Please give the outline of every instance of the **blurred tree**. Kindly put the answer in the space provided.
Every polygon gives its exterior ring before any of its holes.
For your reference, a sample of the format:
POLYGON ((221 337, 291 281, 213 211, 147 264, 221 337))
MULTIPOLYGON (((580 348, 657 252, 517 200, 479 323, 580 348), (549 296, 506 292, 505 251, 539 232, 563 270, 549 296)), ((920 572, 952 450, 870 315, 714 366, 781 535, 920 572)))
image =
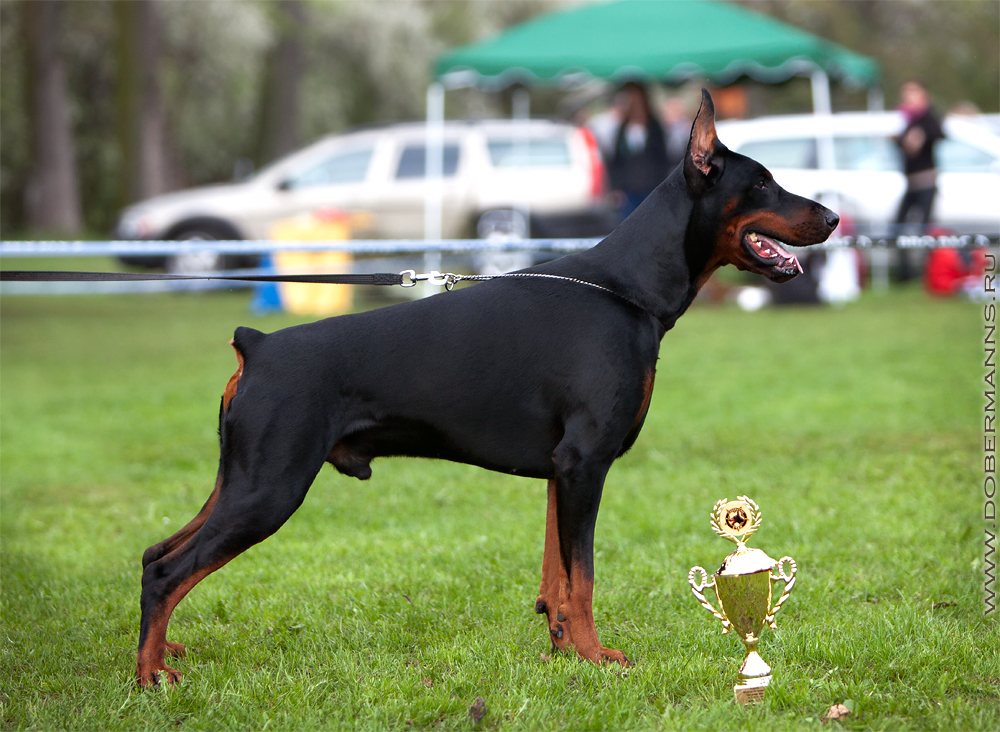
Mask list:
POLYGON ((115 3, 110 0, 91 0, 87 2, 66 2, 66 57, 71 60, 68 70, 68 80, 73 102, 74 136, 85 225, 90 233, 103 235, 109 233, 113 218, 120 206, 121 181, 119 171, 120 146, 116 132, 117 116, 117 55, 115 51, 115 3))
POLYGON ((303 135, 306 140, 353 126, 378 122, 421 118, 424 113, 424 103, 430 62, 439 46, 432 36, 425 9, 419 2, 405 1, 382 2, 375 0, 362 3, 314 3, 310 6, 314 12, 307 40, 307 72, 304 79, 303 135))
POLYGON ((266 163, 295 150, 300 144, 301 110, 301 82, 304 70, 304 38, 307 19, 307 10, 302 0, 280 0, 269 12, 270 20, 276 29, 277 41, 268 52, 263 71, 263 89, 259 106, 261 119, 258 145, 256 157, 258 164, 266 163))
POLYGON ((26 222, 30 228, 75 233, 81 229, 82 221, 64 56, 62 46, 62 24, 65 7, 62 0, 51 0, 47 2, 30 2, 23 5, 21 22, 27 79, 25 86, 29 125, 31 160, 24 193, 26 222))
MULTIPOLYGON (((970 101, 985 111, 996 111, 1000 105, 1000 3, 981 0, 858 0, 736 0, 751 9, 765 12, 794 25, 878 59, 882 65, 887 108, 896 105, 900 84, 911 78, 922 78, 943 111, 960 102, 970 101)), ((803 97, 808 101, 808 84, 802 84, 803 97)))
POLYGON ((25 225, 24 194, 27 173, 31 160, 25 93, 26 76, 23 49, 23 34, 21 27, 23 2, 0 2, 0 236, 7 238, 14 229, 23 230, 25 225))
POLYGON ((229 179, 233 174, 235 161, 241 158, 254 158, 259 141, 261 78, 268 49, 273 45, 275 34, 270 18, 270 3, 220 0, 200 1, 173 1, 160 4, 165 44, 163 90, 167 105, 170 127, 175 139, 176 166, 181 176, 180 185, 197 185, 229 179))
POLYGON ((162 49, 161 21, 158 10, 158 0, 131 0, 114 4, 117 39, 117 129, 119 149, 120 195, 122 205, 166 192, 173 187, 168 165, 167 140, 167 122, 160 80, 162 49))

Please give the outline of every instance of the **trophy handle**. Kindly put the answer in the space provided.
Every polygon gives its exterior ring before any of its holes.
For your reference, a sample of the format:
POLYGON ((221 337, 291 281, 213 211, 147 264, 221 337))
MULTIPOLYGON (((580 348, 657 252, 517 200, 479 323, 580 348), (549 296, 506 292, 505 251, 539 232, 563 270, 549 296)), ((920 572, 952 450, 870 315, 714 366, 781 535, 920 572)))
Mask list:
POLYGON ((689 572, 688 581, 696 598, 704 608, 710 612, 723 623, 723 635, 729 632, 731 624, 725 615, 716 610, 703 594, 704 590, 715 587, 714 579, 710 580, 707 572, 701 566, 695 566, 689 572), (700 583, 695 581, 695 574, 700 572, 702 576, 700 583))
POLYGON ((771 629, 776 629, 775 616, 787 599, 795 583, 797 568, 795 561, 790 556, 785 556, 780 559, 776 566, 778 570, 778 576, 771 575, 772 581, 783 581, 785 584, 784 590, 773 608, 765 618, 765 621, 771 629), (784 566, 786 562, 790 564, 790 570, 789 574, 785 574, 784 566))

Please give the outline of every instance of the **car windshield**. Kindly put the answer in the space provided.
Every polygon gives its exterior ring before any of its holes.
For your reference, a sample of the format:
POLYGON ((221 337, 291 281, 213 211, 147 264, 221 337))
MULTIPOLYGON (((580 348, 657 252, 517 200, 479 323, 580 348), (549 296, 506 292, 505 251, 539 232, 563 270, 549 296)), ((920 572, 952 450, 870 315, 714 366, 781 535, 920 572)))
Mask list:
POLYGON ((864 171, 902 171, 902 159, 898 146, 889 138, 885 136, 861 135, 860 136, 838 137, 834 139, 835 162, 837 170, 864 171))
POLYGON ((990 153, 960 141, 946 138, 937 143, 934 150, 936 165, 941 172, 988 172, 995 170, 999 159, 990 153))
POLYGON ((740 154, 750 157, 770 169, 817 169, 817 144, 815 138, 804 138, 787 138, 749 142, 743 145, 737 150, 740 154))
POLYGON ((487 143, 492 165, 497 167, 544 166, 570 166, 570 156, 565 138, 520 139, 514 138, 490 138, 487 143))
MULTIPOLYGON (((397 179, 420 178, 425 177, 426 159, 426 146, 422 144, 412 144, 405 147, 401 153, 395 176, 397 179)), ((446 177, 454 176, 457 170, 459 158, 459 146, 455 144, 448 144, 443 146, 443 164, 442 175, 446 177)))
POLYGON ((303 170, 293 174, 286 180, 284 187, 288 189, 360 182, 365 179, 373 151, 371 147, 345 150, 327 156, 318 163, 308 166, 303 170))
MULTIPOLYGON (((902 171, 901 155, 898 148, 889 137, 882 135, 854 135, 835 137, 833 142, 835 169, 849 171, 902 171)), ((800 137, 748 142, 737 151, 754 159, 770 169, 785 169, 814 170, 818 168, 818 140, 814 137, 800 137)))

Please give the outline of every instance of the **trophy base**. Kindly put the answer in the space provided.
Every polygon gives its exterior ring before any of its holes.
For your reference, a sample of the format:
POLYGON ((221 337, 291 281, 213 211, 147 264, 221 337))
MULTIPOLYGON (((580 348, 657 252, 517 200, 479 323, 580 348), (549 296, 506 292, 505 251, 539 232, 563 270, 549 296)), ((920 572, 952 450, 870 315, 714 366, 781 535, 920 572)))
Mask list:
POLYGON ((742 705, 753 704, 762 701, 764 697, 766 688, 771 680, 771 676, 759 677, 761 678, 747 679, 742 683, 734 686, 735 703, 742 705))

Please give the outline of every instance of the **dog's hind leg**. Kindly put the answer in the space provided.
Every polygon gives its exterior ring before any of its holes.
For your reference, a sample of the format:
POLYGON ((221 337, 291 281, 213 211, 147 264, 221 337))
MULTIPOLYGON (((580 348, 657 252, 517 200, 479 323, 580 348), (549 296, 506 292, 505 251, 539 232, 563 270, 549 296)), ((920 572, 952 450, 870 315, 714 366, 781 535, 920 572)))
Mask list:
MULTIPOLYGON (((198 514, 186 525, 172 536, 148 548, 144 553, 142 559, 143 570, 151 563, 158 560, 172 552, 182 545, 198 531, 208 518, 217 500, 222 480, 222 473, 220 469, 214 490, 198 514)), ((183 657, 186 653, 185 645, 179 643, 166 641, 166 652, 173 656, 183 657)))
POLYGON ((172 551, 146 565, 142 576, 141 613, 136 675, 139 685, 157 684, 162 671, 172 686, 180 680, 181 674, 165 664, 165 655, 171 647, 166 640, 167 627, 174 608, 197 583, 255 544, 275 533, 301 504, 329 449, 321 437, 317 438, 315 426, 298 421, 301 415, 295 410, 261 409, 259 401, 253 409, 230 409, 225 416, 220 481, 215 502, 200 528, 172 551))
POLYGON ((166 640, 167 627, 173 609, 197 583, 255 544, 272 535, 299 506, 315 474, 311 473, 295 486, 265 480, 249 486, 245 481, 235 485, 227 479, 221 488, 217 502, 204 524, 184 543, 170 553, 146 566, 142 576, 141 615, 136 675, 139 685, 159 684, 159 672, 166 672, 169 684, 176 684, 181 678, 180 673, 165 664, 165 654, 178 644, 168 644, 166 640))
MULTIPOLYGON (((180 547, 198 531, 208 518, 213 509, 218 497, 223 478, 223 469, 221 460, 214 489, 197 515, 176 533, 164 540, 148 548, 144 553, 142 559, 143 570, 151 563, 160 559, 180 547)), ((243 368, 243 358, 237 350, 237 357, 239 361, 239 369, 230 380, 223 397, 220 413, 220 422, 230 401, 236 390, 236 385, 243 368)), ((179 643, 166 641, 166 650, 169 655, 183 657, 186 653, 185 645, 179 643)))
POLYGON ((147 566, 143 573, 139 646, 137 658, 136 677, 139 684, 143 686, 159 684, 161 671, 166 673, 168 684, 174 685, 181 680, 181 674, 165 664, 165 656, 169 649, 166 639, 166 631, 172 611, 196 583, 240 553, 204 540, 197 532, 194 537, 173 552, 147 566))

